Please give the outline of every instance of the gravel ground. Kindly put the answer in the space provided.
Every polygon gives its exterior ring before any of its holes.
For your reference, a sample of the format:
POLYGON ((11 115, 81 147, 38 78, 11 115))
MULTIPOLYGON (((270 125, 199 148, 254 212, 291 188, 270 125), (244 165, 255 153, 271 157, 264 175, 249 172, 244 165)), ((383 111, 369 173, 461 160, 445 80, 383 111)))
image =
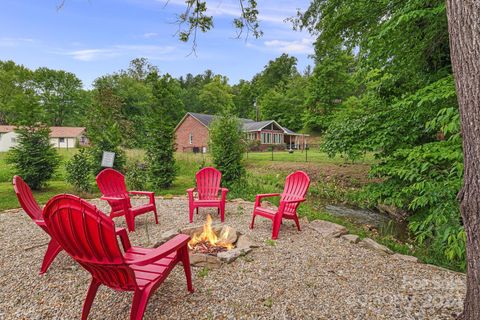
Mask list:
MULTIPOLYGON (((252 238, 259 247, 232 263, 207 272, 198 268, 192 268, 195 294, 188 294, 182 267, 177 267, 151 298, 144 319, 451 319, 461 311, 465 287, 464 275, 427 265, 393 259, 340 239, 321 238, 304 224, 303 232, 297 232, 292 221, 285 221, 280 232, 280 238, 273 247, 270 241, 271 222, 258 216, 254 230, 248 230, 253 205, 245 202, 229 202, 226 211, 226 223, 252 238)), ((39 267, 49 238, 19 209, 0 213, 0 241, 1 245, 0 276, 0 319, 79 319, 84 298, 89 284, 90 276, 62 251, 45 276, 38 276, 39 267)), ((182 197, 168 200, 158 199, 159 225, 154 225, 152 213, 137 217, 137 231, 130 234, 132 244, 142 246, 152 246, 164 231, 188 225, 188 201, 182 197)), ((129 292, 117 292, 105 287, 101 287, 93 304, 89 319, 128 319, 133 294, 129 292)), ((208 209, 200 209, 200 214, 194 217, 196 223, 203 223, 208 209)), ((115 218, 116 225, 125 226, 124 218, 115 218)), ((103 210, 107 210, 104 203, 93 200, 103 210)), ((213 214, 214 220, 219 221, 218 215, 213 214)))

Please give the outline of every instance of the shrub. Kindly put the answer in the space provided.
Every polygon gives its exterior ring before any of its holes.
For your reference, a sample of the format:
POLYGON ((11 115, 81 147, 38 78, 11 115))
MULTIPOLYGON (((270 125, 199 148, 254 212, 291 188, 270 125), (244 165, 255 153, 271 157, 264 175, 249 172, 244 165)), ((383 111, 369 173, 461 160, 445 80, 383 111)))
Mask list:
POLYGON ((13 165, 16 173, 21 176, 32 189, 39 189, 45 186, 46 183, 53 175, 60 162, 60 159, 55 149, 50 143, 49 133, 50 129, 47 127, 29 126, 19 128, 14 131, 18 134, 18 145, 12 148, 9 152, 7 158, 7 162, 13 165))
POLYGON ((65 165, 66 171, 66 181, 72 185, 77 191, 84 192, 91 192, 92 190, 93 175, 92 172, 92 164, 91 159, 86 149, 81 148, 65 165))
POLYGON ((101 161, 103 156, 104 151, 114 152, 115 156, 113 168, 122 172, 126 163, 126 156, 124 150, 120 148, 122 137, 119 127, 116 123, 106 129, 102 132, 98 132, 94 135, 90 133, 89 137, 92 143, 92 147, 88 150, 91 156, 92 162, 92 169, 95 175, 104 169, 101 165, 101 161))
POLYGON ((222 179, 227 186, 232 184, 237 181, 241 180, 245 173, 245 169, 242 162, 245 145, 243 139, 243 135, 238 118, 228 115, 222 115, 215 119, 212 124, 210 132, 210 137, 209 146, 214 165, 222 172, 222 179))
POLYGON ((148 168, 148 177, 154 189, 166 188, 171 186, 177 173, 174 154, 175 149, 174 138, 174 131, 172 125, 162 119, 158 119, 152 122, 149 127, 147 140, 146 160, 148 168))
POLYGON ((126 182, 130 190, 142 190, 146 189, 147 179, 147 169, 145 164, 137 160, 132 163, 128 164, 126 170, 126 182))

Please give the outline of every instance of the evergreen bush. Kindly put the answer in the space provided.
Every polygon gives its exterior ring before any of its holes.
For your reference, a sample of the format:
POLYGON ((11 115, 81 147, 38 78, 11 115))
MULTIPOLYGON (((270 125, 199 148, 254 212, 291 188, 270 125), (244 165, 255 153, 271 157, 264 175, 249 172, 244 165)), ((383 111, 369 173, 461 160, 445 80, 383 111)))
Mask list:
POLYGON ((174 134, 174 129, 170 122, 168 122, 162 119, 158 119, 150 123, 148 131, 146 155, 146 161, 148 169, 148 178, 154 189, 167 188, 171 186, 177 174, 177 170, 174 153, 175 149, 174 134))
POLYGON ((60 158, 52 145, 51 146, 49 135, 50 131, 49 127, 31 125, 33 126, 20 127, 14 131, 18 134, 18 145, 12 148, 7 155, 7 162, 13 165, 16 174, 21 176, 31 188, 37 190, 42 188, 53 175, 60 162, 60 158))
POLYGON ((65 164, 66 172, 66 181, 74 187, 76 191, 83 192, 92 192, 93 173, 92 169, 93 169, 92 161, 88 152, 83 147, 65 164))
POLYGON ((217 168, 222 172, 222 180, 227 187, 242 179, 245 175, 245 169, 242 162, 245 145, 243 138, 243 134, 241 130, 241 126, 238 118, 226 114, 216 118, 211 125, 209 147, 213 162, 217 168))

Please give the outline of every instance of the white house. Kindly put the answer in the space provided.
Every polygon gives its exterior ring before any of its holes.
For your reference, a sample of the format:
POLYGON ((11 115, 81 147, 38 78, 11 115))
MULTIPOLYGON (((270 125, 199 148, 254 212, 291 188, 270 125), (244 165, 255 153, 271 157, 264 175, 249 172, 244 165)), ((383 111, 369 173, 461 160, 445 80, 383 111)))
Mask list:
MULTIPOLYGON (((53 146, 59 148, 71 148, 75 147, 77 140, 80 145, 87 145, 88 141, 85 128, 81 127, 50 127, 50 141, 53 146)), ((18 135, 14 132, 15 126, 5 125, 0 125, 0 152, 7 151, 12 147, 16 145, 18 141, 18 135)))

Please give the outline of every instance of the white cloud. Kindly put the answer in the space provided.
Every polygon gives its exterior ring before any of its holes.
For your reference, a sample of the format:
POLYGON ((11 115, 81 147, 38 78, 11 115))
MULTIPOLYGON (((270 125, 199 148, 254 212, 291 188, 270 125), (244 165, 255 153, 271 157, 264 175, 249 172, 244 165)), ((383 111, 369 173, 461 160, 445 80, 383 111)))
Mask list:
POLYGON ((169 55, 175 50, 174 46, 143 45, 115 45, 107 48, 93 48, 69 51, 63 50, 54 53, 58 54, 70 56, 74 59, 82 61, 93 61, 104 60, 115 57, 126 56, 141 56, 153 60, 171 60, 173 56, 169 55))
POLYGON ((154 32, 147 32, 149 33, 145 33, 141 36, 144 38, 148 38, 146 39, 153 38, 159 36, 159 34, 154 32))
POLYGON ((312 54, 314 51, 313 44, 314 40, 307 38, 301 38, 303 39, 290 41, 282 40, 269 40, 264 42, 265 47, 272 50, 279 52, 285 53, 289 53, 312 54))
POLYGON ((5 37, 1 37, 0 40, 0 47, 16 47, 27 44, 32 44, 36 42, 36 40, 29 38, 19 38, 5 37))
POLYGON ((108 49, 82 49, 84 50, 79 50, 71 51, 64 53, 67 55, 72 56, 73 59, 83 61, 89 61, 100 60, 110 58, 115 56, 118 55, 114 50, 108 49))

